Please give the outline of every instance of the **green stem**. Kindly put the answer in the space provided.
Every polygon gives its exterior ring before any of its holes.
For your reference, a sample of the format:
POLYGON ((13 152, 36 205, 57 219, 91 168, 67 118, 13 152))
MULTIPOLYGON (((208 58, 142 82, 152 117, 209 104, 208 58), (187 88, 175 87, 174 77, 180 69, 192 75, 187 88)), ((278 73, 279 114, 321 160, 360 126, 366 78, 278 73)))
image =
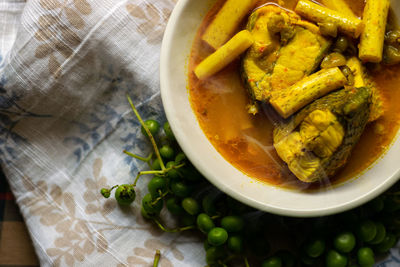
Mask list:
POLYGON ((197 227, 194 225, 192 225, 184 227, 180 227, 172 229, 165 228, 157 219, 153 219, 153 220, 157 225, 159 228, 165 232, 174 233, 189 230, 194 229, 197 227))
POLYGON ((128 150, 125 150, 122 152, 132 157, 140 160, 146 162, 150 161, 152 154, 151 152, 150 155, 147 157, 142 157, 127 151, 128 150))
POLYGON ((250 267, 247 257, 245 255, 244 259, 245 267, 250 267))
POLYGON ((141 175, 150 174, 163 174, 164 172, 165 171, 160 171, 153 170, 149 171, 140 171, 137 175, 135 180, 133 184, 133 186, 136 186, 136 184, 141 175))
POLYGON ((171 168, 165 168, 165 166, 163 170, 156 170, 146 171, 142 171, 138 173, 133 184, 133 186, 136 186, 136 184, 141 175, 148 174, 164 174, 168 172, 169 170, 174 169, 178 169, 184 166, 185 164, 186 163, 182 163, 182 164, 170 167, 171 168))
POLYGON ((120 185, 115 185, 109 189, 110 193, 114 188, 116 188, 120 185))
POLYGON ((161 255, 160 250, 157 249, 154 257, 153 267, 158 267, 158 266, 160 259, 161 255))
POLYGON ((145 158, 132 153, 125 150, 123 152, 128 155, 132 157, 143 161, 147 163, 149 168, 152 169, 152 167, 150 161, 153 155, 153 153, 150 153, 148 157, 145 158))
POLYGON ((185 166, 187 164, 183 163, 175 166, 173 166, 171 167, 166 170, 174 169, 178 169, 185 166))
POLYGON ((156 205, 158 201, 159 201, 169 194, 171 192, 166 191, 168 192, 163 193, 165 194, 160 194, 160 197, 156 198, 153 202, 149 203, 153 206, 156 205))
POLYGON ((127 97, 132 109, 140 123, 145 130, 151 142, 157 158, 158 158, 162 170, 165 170, 165 166, 163 161, 161 157, 156 143, 155 140, 147 126, 145 124, 137 110, 134 105, 128 94, 127 97))
POLYGON ((224 264, 227 263, 235 259, 241 258, 241 256, 239 255, 229 255, 228 257, 223 260, 224 261, 220 263, 224 264))

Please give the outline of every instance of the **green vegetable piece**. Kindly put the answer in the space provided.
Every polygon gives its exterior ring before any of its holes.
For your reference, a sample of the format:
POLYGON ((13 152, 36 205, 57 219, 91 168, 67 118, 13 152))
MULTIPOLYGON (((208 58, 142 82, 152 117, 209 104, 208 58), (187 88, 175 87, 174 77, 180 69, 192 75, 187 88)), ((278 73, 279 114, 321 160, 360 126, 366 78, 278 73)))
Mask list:
POLYGON ((105 198, 109 198, 111 193, 111 192, 110 190, 106 188, 102 188, 100 191, 103 197, 105 198))
POLYGON ((207 214, 203 213, 202 213, 197 216, 197 225, 200 231, 201 231, 204 233, 208 233, 211 229, 215 227, 215 225, 212 219, 207 214))
POLYGON ((185 211, 189 214, 191 215, 195 215, 199 213, 200 211, 200 207, 198 203, 195 199, 189 197, 182 199, 182 206, 185 211))
POLYGON ((347 265, 348 260, 347 257, 341 254, 334 250, 329 250, 326 256, 326 266, 329 267, 346 267, 347 265))
POLYGON ((185 213, 180 217, 181 221, 181 224, 184 226, 190 226, 195 225, 196 221, 196 216, 191 215, 186 213, 185 213))
POLYGON ((165 122, 163 126, 164 132, 168 139, 172 141, 176 140, 175 139, 175 137, 170 126, 169 122, 165 122))
POLYGON ((222 228, 229 232, 238 232, 242 230, 244 226, 244 221, 242 217, 238 216, 227 216, 223 218, 222 217, 221 224, 222 228))
POLYGON ((400 53, 399 49, 393 46, 389 45, 387 46, 385 46, 383 52, 383 60, 384 64, 389 65, 394 65, 399 63, 400 61, 400 53))
POLYGON ((214 263, 221 259, 225 258, 226 257, 226 253, 225 249, 221 246, 217 247, 213 246, 206 250, 206 261, 209 265, 214 263))
POLYGON ((167 186, 166 179, 165 179, 161 177, 153 177, 148 184, 148 190, 153 198, 154 199, 160 196, 159 191, 163 192, 166 190, 167 186))
POLYGON ((182 152, 180 152, 176 155, 175 159, 175 163, 178 165, 186 161, 187 159, 186 155, 182 152))
POLYGON ((149 213, 145 210, 143 206, 141 206, 141 213, 142 217, 144 217, 146 219, 152 219, 156 216, 153 214, 149 213))
POLYGON ((149 193, 145 195, 142 200, 142 206, 145 211, 149 214, 151 214, 158 215, 163 207, 163 201, 162 199, 153 204, 153 199, 150 193, 149 193))
POLYGON ((217 214, 216 208, 215 205, 214 200, 210 195, 206 195, 203 199, 202 201, 202 205, 204 212, 210 216, 213 216, 217 214))
POLYGON ((358 264, 362 267, 372 267, 374 264, 375 263, 374 254, 371 248, 367 247, 363 247, 359 249, 357 253, 357 260, 358 264))
POLYGON ((185 183, 181 181, 172 181, 171 184, 171 189, 174 194, 179 197, 183 198, 189 196, 191 192, 191 188, 185 183))
POLYGON ((118 186, 115 192, 115 197, 119 205, 129 205, 135 200, 136 196, 136 194, 133 185, 124 184, 119 186, 118 186))
POLYGON ((400 43, 400 31, 398 30, 393 30, 388 32, 387 32, 385 36, 385 42, 392 45, 396 45, 400 43))
POLYGON ((208 232, 208 238, 207 238, 209 243, 214 246, 219 246, 223 244, 227 241, 228 237, 228 234, 226 230, 222 228, 218 227, 215 227, 208 232))
POLYGON ((376 224, 372 221, 368 220, 361 223, 358 228, 358 235, 362 241, 367 242, 368 242, 374 239, 376 235, 377 231, 377 229, 376 224))
POLYGON ((357 56, 358 54, 358 49, 354 43, 353 42, 349 42, 349 45, 347 49, 347 53, 351 56, 357 56))
POLYGON ((375 237, 370 241, 367 242, 370 244, 378 244, 382 242, 386 235, 386 229, 384 225, 382 223, 378 222, 376 223, 375 223, 377 231, 375 237))
POLYGON ((304 252, 301 256, 301 263, 302 261, 303 265, 308 266, 314 266, 318 265, 318 260, 319 259, 310 257, 306 254, 304 252))
POLYGON ((335 52, 342 53, 346 51, 349 45, 349 43, 348 39, 344 36, 339 36, 341 37, 338 37, 334 45, 334 47, 333 51, 335 52))
POLYGON ((290 251, 286 250, 279 250, 275 255, 280 258, 282 259, 283 266, 286 267, 294 267, 296 263, 296 258, 290 251))
POLYGON ((155 170, 161 170, 161 167, 159 159, 158 158, 154 160, 153 159, 152 165, 152 169, 155 170))
POLYGON ((206 239, 203 244, 204 250, 207 251, 211 246, 208 242, 208 240, 206 239))
POLYGON ((322 255, 322 254, 325 250, 325 242, 323 239, 319 238, 315 238, 308 242, 305 246, 305 251, 309 257, 316 258, 322 255))
POLYGON ((281 258, 280 258, 276 256, 273 256, 263 261, 261 266, 264 267, 280 267, 282 266, 282 262, 281 258))
POLYGON ((336 38, 337 37, 338 29, 336 24, 329 22, 326 22, 322 23, 318 23, 319 27, 320 27, 320 31, 322 35, 329 36, 336 38))
POLYGON ((243 241, 242 237, 238 235, 233 235, 235 236, 229 236, 228 240, 227 241, 227 246, 230 251, 236 254, 240 254, 243 250, 243 241))
MULTIPOLYGON (((154 136, 158 133, 160 126, 158 122, 150 119, 151 120, 146 120, 144 123, 147 127, 152 135, 154 136)), ((142 134, 146 136, 147 136, 147 134, 143 126, 142 125, 141 130, 142 134)))
POLYGON ((343 66, 346 65, 347 61, 345 57, 342 54, 335 52, 326 56, 323 60, 321 64, 321 68, 326 69, 343 66))
MULTIPOLYGON (((180 177, 179 173, 177 169, 172 169, 167 171, 168 175, 171 179, 178 179, 180 177)), ((170 161, 166 164, 166 168, 168 169, 173 167, 177 165, 176 164, 175 161, 170 161)))
POLYGON ((203 177, 202 176, 192 165, 184 165, 186 166, 180 169, 179 170, 180 174, 182 175, 184 179, 194 182, 199 180, 203 177))
POLYGON ((162 157, 166 159, 173 159, 175 155, 174 151, 172 147, 168 145, 163 145, 160 149, 159 151, 162 157))
POLYGON ((352 251, 356 244, 356 239, 353 233, 349 232, 342 232, 334 238, 334 246, 338 252, 347 253, 351 251, 352 251))
POLYGON ((375 248, 376 252, 381 253, 387 253, 390 249, 396 245, 397 241, 397 239, 395 235, 391 233, 388 233, 384 238, 381 243, 378 244, 375 248))
POLYGON ((170 197, 166 202, 166 206, 170 213, 174 215, 179 215, 183 213, 184 211, 180 204, 179 200, 175 197, 170 197))

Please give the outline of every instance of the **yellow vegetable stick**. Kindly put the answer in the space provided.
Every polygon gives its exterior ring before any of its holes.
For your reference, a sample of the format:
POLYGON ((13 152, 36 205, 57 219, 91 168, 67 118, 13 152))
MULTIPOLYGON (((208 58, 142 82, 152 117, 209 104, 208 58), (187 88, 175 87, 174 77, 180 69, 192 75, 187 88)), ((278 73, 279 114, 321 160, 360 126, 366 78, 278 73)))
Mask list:
POLYGON ((364 30, 361 36, 359 48, 359 58, 364 62, 372 62, 377 63, 382 61, 382 54, 383 50, 384 38, 386 26, 388 13, 390 5, 390 0, 367 0, 363 15, 363 18, 365 26, 364 30))
POLYGON ((292 86, 285 89, 273 92, 270 101, 270 103, 274 108, 283 118, 287 118, 308 104, 317 99, 334 90, 343 86, 347 83, 347 79, 338 67, 334 67, 336 68, 324 69, 305 78, 292 86))
POLYGON ((243 30, 237 34, 224 45, 218 49, 212 54, 205 59, 196 67, 194 71, 196 75, 199 79, 204 79, 216 73, 222 69, 230 63, 254 43, 253 37, 249 31, 243 30))
POLYGON ((225 43, 230 38, 231 38, 237 28, 243 19, 249 12, 253 7, 258 0, 227 0, 223 6, 219 11, 214 19, 208 27, 202 37, 202 41, 203 40, 216 50, 225 43))
POLYGON ((359 19, 354 16, 349 16, 322 6, 308 0, 299 0, 295 8, 295 12, 308 19, 315 22, 322 23, 332 23, 336 25, 340 31, 353 37, 358 38, 363 28, 363 22, 359 19))
POLYGON ((356 17, 356 16, 352 10, 347 4, 346 1, 342 0, 321 0, 321 3, 330 9, 337 11, 341 13, 346 16, 351 17, 356 17))

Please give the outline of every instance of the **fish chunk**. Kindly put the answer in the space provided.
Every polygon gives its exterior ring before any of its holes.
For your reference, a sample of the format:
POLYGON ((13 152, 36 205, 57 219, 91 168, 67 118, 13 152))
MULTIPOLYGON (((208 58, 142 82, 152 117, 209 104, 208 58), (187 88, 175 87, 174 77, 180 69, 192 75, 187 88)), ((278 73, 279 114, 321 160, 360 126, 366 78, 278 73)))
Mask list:
POLYGON ((288 119, 275 127, 273 135, 274 141, 274 146, 280 158, 287 163, 288 167, 291 171, 299 180, 309 183, 319 181, 333 176, 338 170, 344 166, 348 159, 354 146, 358 141, 368 121, 370 114, 372 93, 370 87, 362 87, 360 88, 349 88, 340 90, 329 94, 315 101, 288 119))
POLYGON ((252 34, 254 38, 254 43, 243 57, 241 67, 241 72, 244 83, 254 101, 268 101, 273 91, 279 90, 291 86, 316 70, 319 64, 328 51, 331 41, 321 35, 317 26, 306 21, 301 20, 299 16, 276 5, 268 5, 258 9, 252 13, 247 24, 247 28, 252 34))

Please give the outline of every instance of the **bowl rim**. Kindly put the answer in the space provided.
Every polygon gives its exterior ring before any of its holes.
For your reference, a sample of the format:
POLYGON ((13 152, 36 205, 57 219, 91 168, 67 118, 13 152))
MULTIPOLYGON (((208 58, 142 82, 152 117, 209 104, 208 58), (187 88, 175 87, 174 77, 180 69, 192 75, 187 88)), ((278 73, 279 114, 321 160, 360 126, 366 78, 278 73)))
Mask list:
MULTIPOLYGON (((193 165, 214 185, 223 192, 232 197, 248 205, 258 209, 264 211, 280 215, 296 217, 313 217, 330 215, 351 209, 361 205, 373 199, 388 189, 400 179, 400 166, 395 172, 376 187, 357 196, 351 201, 332 206, 327 208, 311 209, 292 209, 279 207, 258 201, 248 196, 237 190, 234 190, 217 177, 213 172, 199 161, 197 153, 193 150, 187 140, 187 136, 176 130, 178 126, 174 119, 174 103, 170 101, 170 89, 168 72, 169 62, 169 52, 172 46, 173 40, 173 35, 181 15, 184 13, 184 8, 193 0, 179 0, 176 5, 169 19, 163 38, 161 47, 160 66, 160 78, 161 96, 166 116, 176 137, 178 143, 193 165)), ((386 154, 397 141, 400 131, 399 130, 391 145, 384 154, 386 154)), ((273 185, 267 184, 270 187, 281 189, 282 192, 288 190, 273 185)), ((187 81, 187 68, 185 68, 185 81, 187 81)), ((382 160, 383 154, 373 165, 382 160)), ((196 123, 199 124, 197 116, 195 114, 196 119, 196 123)), ((259 182, 255 179, 250 177, 255 182, 259 182)), ((192 46, 193 39, 189 42, 192 46)), ((352 181, 350 179, 343 184, 352 181)))

